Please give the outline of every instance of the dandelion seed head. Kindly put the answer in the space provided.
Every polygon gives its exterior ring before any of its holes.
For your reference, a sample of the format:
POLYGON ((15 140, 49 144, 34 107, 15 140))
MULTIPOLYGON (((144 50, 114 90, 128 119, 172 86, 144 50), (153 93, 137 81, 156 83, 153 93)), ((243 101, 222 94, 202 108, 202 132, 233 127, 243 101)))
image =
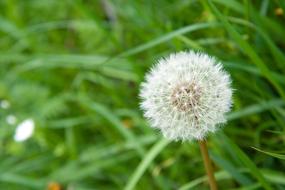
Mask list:
POLYGON ((196 139, 200 140, 206 137, 208 133, 216 131, 222 124, 226 122, 225 115, 230 110, 232 102, 232 93, 230 76, 223 70, 220 62, 206 54, 191 51, 187 52, 182 52, 171 54, 167 57, 161 59, 150 70, 141 86, 140 96, 142 101, 140 106, 144 112, 144 116, 149 120, 151 127, 159 129, 165 137, 174 140, 183 140, 181 141, 196 139))

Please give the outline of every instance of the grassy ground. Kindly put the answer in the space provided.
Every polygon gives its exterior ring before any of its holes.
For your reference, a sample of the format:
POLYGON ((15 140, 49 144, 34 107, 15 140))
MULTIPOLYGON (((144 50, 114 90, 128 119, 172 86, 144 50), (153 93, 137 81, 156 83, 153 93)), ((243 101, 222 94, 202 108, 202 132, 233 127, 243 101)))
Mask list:
POLYGON ((116 189, 133 188, 138 190, 153 189, 200 189, 208 189, 202 161, 197 143, 168 142, 162 139, 160 134, 150 128, 139 110, 138 88, 144 74, 159 57, 175 51, 191 49, 204 51, 222 60, 227 71, 232 75, 234 92, 234 109, 228 116, 229 121, 223 131, 209 137, 210 155, 214 162, 217 179, 220 189, 285 189, 285 165, 284 161, 285 123, 285 56, 284 52, 285 44, 285 5, 284 1, 272 0, 249 1, 225 0, 202 1, 188 0, 175 1, 155 0, 140 1, 52 0, 0 0, 0 99, 9 101, 11 107, 0 110, 0 189, 18 190, 43 189, 55 190, 60 186, 67 190, 116 189), (36 130, 32 138, 20 143, 13 140, 14 131, 18 123, 27 118, 32 118, 36 124, 36 130), (7 124, 6 117, 12 114, 17 118, 17 123, 12 125, 7 124))

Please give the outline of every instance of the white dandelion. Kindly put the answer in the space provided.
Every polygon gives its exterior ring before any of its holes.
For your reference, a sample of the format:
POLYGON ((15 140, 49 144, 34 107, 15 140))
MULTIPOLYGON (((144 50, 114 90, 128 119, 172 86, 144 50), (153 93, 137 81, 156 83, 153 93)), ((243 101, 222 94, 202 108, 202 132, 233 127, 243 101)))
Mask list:
POLYGON ((145 117, 149 120, 151 126, 160 130, 165 137, 172 140, 182 140, 182 141, 195 139, 200 140, 204 139, 208 133, 216 131, 222 124, 226 122, 225 115, 231 108, 232 100, 231 80, 229 75, 224 71, 220 62, 206 54, 190 51, 188 52, 182 52, 171 54, 167 57, 160 59, 157 63, 146 76, 141 86, 140 96, 142 100, 141 107, 144 112, 145 117))

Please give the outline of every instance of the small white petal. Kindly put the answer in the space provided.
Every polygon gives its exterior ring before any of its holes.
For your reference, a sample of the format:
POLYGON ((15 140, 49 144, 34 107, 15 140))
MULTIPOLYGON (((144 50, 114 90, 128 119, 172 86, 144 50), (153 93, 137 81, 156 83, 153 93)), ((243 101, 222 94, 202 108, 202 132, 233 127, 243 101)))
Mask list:
POLYGON ((17 126, 16 131, 14 136, 14 140, 18 142, 24 141, 31 137, 33 134, 35 126, 35 124, 33 120, 34 119, 27 119, 25 120, 17 126))
POLYGON ((7 109, 11 106, 10 105, 9 101, 5 100, 2 100, 0 103, 0 107, 3 109, 7 109))
POLYGON ((11 125, 14 125, 16 123, 17 119, 14 115, 8 115, 6 118, 6 122, 11 125))

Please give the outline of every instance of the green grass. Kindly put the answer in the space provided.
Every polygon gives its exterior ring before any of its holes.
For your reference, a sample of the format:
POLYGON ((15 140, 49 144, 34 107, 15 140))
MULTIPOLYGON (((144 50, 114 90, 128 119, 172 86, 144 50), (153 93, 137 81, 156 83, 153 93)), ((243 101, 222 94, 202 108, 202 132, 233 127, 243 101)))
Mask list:
POLYGON ((221 131, 209 137, 210 156, 214 162, 217 180, 220 189, 272 189, 285 190, 285 168, 284 155, 285 131, 285 51, 284 24, 285 14, 276 15, 277 8, 285 8, 285 3, 280 0, 241 1, 235 0, 196 0, 168 1, 163 0, 149 1, 97 0, 93 1, 73 0, 40 0, 1 0, 0 8, 0 100, 7 100, 11 103, 8 109, 0 109, 0 189, 19 190, 29 190, 46 189, 50 183, 56 182, 65 189, 72 188, 77 190, 106 189, 158 189, 169 190, 208 189, 207 180, 197 142, 170 142, 163 140, 158 132, 150 128, 142 116, 139 106, 138 91, 144 75, 158 58, 172 52, 191 49, 205 52, 218 58, 232 76, 234 92, 234 104, 232 112, 227 115, 229 121, 221 131), (36 123, 36 129, 32 138, 20 143, 13 140, 16 124, 27 118, 33 118, 36 123), (11 126, 5 119, 9 114, 17 117, 17 123, 11 126))

